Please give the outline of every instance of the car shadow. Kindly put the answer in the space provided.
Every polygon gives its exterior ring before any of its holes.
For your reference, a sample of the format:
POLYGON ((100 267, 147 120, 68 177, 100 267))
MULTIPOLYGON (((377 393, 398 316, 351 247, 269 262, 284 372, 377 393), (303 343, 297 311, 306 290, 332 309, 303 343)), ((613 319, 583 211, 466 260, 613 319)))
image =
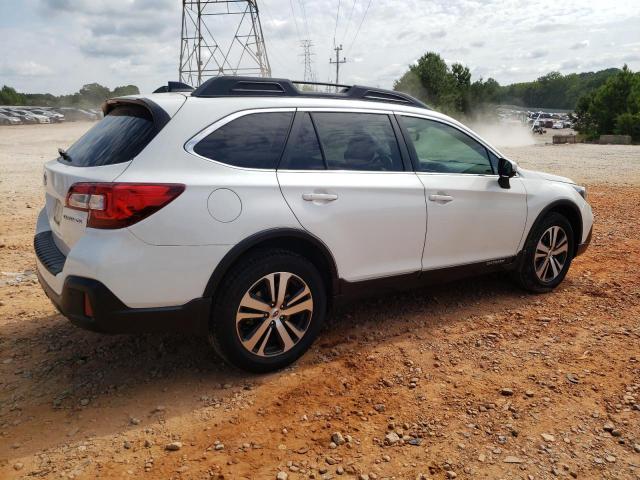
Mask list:
MULTIPOLYGON (((18 457, 67 442, 77 441, 88 435, 107 435, 133 428, 132 417, 145 422, 187 413, 202 407, 223 402, 240 392, 258 388, 280 372, 259 376, 245 373, 224 365, 203 339, 178 335, 106 335, 80 330, 58 314, 0 327, 0 358, 12 358, 11 362, 0 364, 0 422, 6 438, 0 447, 0 458, 18 457), (27 438, 34 424, 41 425, 39 438, 27 438), (9 445, 21 444, 13 451, 9 445), (62 428, 65 435, 56 434, 62 428)), ((377 342, 393 341, 394 336, 415 328, 417 320, 424 327, 464 321, 467 315, 489 315, 498 307, 503 309, 533 301, 501 274, 494 274, 442 285, 421 288, 403 293, 374 295, 337 306, 331 313, 323 332, 310 353, 292 368, 305 370, 320 364, 323 351, 345 343, 350 350, 366 348, 356 342, 363 329, 380 331, 377 342)))

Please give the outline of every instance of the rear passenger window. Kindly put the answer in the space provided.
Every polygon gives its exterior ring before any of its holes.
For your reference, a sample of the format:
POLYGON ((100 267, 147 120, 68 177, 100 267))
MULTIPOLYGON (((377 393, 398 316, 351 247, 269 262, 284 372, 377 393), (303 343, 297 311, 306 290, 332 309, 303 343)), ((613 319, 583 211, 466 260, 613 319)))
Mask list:
POLYGON ((274 169, 280 159, 289 130, 294 112, 266 112, 245 115, 230 122, 217 129, 199 142, 194 148, 195 153, 210 159, 233 166, 249 168, 274 169))
POLYGON ((279 169, 299 170, 324 170, 325 166, 319 143, 309 113, 298 113, 291 132, 287 145, 285 153, 279 166, 279 169))
POLYGON ((312 116, 316 126, 328 168, 334 170, 389 171, 400 171, 404 170, 396 137, 389 117, 384 114, 379 114, 336 112, 314 112, 312 116))

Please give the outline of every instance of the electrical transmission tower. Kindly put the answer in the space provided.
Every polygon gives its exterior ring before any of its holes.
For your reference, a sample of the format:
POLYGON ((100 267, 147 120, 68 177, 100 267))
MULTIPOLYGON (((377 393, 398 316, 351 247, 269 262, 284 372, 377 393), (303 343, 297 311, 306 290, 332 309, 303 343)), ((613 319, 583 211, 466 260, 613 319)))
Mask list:
POLYGON ((224 75, 243 75, 269 77, 271 72, 258 11, 257 0, 182 0, 182 26, 179 71, 180 81, 197 87, 208 77, 224 75))
POLYGON ((313 46, 313 42, 310 40, 302 40, 300 44, 303 50, 304 64, 304 76, 303 78, 305 82, 315 82, 315 76, 312 65, 312 57, 314 54, 312 51, 313 46))
POLYGON ((336 66, 336 78, 335 83, 339 85, 339 69, 340 65, 345 63, 347 62, 346 58, 343 57, 341 61, 339 57, 340 53, 344 46, 340 45, 335 47, 334 49, 336 53, 336 59, 334 62, 331 58, 330 60, 330 64, 335 64, 336 66))

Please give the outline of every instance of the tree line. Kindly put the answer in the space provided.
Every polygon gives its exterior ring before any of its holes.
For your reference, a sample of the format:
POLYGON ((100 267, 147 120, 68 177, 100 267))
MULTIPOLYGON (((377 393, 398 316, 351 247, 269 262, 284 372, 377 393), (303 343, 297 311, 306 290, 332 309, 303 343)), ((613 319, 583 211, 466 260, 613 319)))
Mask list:
POLYGON ((450 67, 438 53, 428 52, 417 60, 394 84, 394 89, 411 94, 440 110, 450 114, 472 114, 485 105, 508 104, 521 106, 525 108, 541 108, 574 110, 581 97, 599 88, 611 77, 619 73, 620 69, 612 68, 596 72, 575 73, 566 75, 556 72, 552 72, 533 81, 502 86, 492 78, 472 81, 469 68, 459 63, 453 63, 450 67))
POLYGON ((576 129, 591 139, 603 134, 629 134, 636 141, 640 141, 640 72, 633 73, 626 65, 621 69, 612 68, 594 72, 576 73, 564 75, 558 72, 552 72, 533 81, 501 86, 494 78, 472 80, 469 68, 459 63, 453 63, 450 67, 438 53, 428 52, 417 60, 394 84, 394 89, 410 94, 442 112, 455 117, 469 118, 485 113, 500 104, 518 105, 523 108, 575 110, 576 129))
POLYGON ((140 93, 138 87, 134 85, 130 85, 118 86, 112 90, 97 83, 85 84, 78 92, 72 94, 57 96, 50 94, 30 94, 17 92, 14 88, 5 85, 0 91, 0 105, 27 106, 64 107, 93 108, 97 107, 103 103, 106 99, 119 96, 131 95, 140 93))

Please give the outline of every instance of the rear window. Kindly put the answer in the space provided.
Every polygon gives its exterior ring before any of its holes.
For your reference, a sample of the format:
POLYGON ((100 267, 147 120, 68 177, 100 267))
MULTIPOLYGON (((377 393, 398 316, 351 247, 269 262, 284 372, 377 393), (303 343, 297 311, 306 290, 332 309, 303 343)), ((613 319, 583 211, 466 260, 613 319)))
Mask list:
POLYGON ((267 169, 274 169, 280 159, 293 117, 293 112, 266 112, 245 115, 226 124, 214 131, 203 139, 194 147, 194 151, 201 156, 223 163, 237 167, 267 169))
POLYGON ((157 131, 149 110, 140 105, 118 105, 67 150, 67 159, 62 161, 71 165, 83 167, 102 166, 126 162, 131 160, 139 154, 149 143, 155 135, 157 131))

